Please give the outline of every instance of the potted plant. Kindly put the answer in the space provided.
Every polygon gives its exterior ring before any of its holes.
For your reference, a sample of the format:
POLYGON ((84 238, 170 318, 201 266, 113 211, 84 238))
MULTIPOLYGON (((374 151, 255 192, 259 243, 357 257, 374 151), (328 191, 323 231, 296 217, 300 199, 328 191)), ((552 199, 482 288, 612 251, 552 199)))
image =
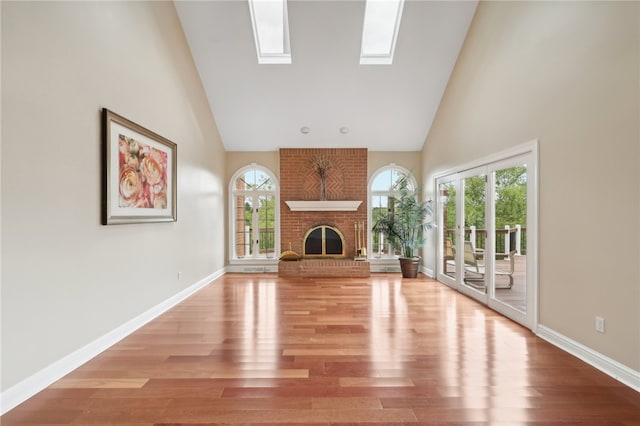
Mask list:
POLYGON ((403 278, 416 278, 421 258, 418 254, 418 250, 426 243, 425 233, 434 226, 431 221, 427 222, 427 217, 432 215, 431 201, 420 202, 418 196, 419 190, 410 187, 409 174, 397 181, 398 197, 390 199, 388 215, 379 219, 373 227, 374 231, 382 233, 396 250, 400 252, 399 260, 403 278))

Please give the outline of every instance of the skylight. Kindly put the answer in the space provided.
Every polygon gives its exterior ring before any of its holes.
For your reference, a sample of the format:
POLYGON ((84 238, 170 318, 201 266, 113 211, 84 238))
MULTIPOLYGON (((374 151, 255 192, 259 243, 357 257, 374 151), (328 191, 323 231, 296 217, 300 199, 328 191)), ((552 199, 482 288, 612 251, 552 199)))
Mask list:
POLYGON ((250 11, 253 30, 259 64, 291 64, 291 56, 289 38, 288 16, 286 0, 248 0, 250 11))
POLYGON ((402 14, 404 0, 367 0, 366 3, 360 60, 360 64, 391 64, 393 61, 394 52, 402 14))

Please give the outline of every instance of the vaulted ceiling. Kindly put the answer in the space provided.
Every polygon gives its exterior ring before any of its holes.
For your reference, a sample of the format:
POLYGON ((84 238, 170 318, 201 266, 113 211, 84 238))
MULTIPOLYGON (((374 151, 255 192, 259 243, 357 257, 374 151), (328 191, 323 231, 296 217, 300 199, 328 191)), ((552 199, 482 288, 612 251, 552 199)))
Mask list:
POLYGON ((175 5, 225 147, 226 151, 269 151, 290 147, 313 148, 347 147, 366 148, 375 151, 413 151, 422 149, 477 6, 477 1, 405 1, 393 65, 360 65, 359 60, 365 5, 364 0, 288 0, 288 8, 292 61, 290 65, 258 65, 248 3, 242 0, 216 1, 176 1, 175 5), (301 127, 308 127, 309 133, 301 133, 301 127))

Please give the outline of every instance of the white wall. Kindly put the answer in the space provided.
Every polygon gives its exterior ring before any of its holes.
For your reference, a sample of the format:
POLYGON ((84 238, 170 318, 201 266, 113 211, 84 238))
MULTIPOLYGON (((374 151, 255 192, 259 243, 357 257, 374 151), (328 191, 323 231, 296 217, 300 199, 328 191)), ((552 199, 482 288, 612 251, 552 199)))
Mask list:
POLYGON ((2 2, 2 369, 3 391, 211 274, 224 267, 224 151, 172 2, 2 2), (167 223, 100 226, 100 108, 106 107, 178 143, 178 222, 167 223))
POLYGON ((640 67, 640 15, 638 2, 481 2, 423 151, 423 173, 426 182, 433 190, 433 175, 444 170, 534 139, 539 139, 539 318, 540 324, 636 371, 640 371, 640 212, 640 67), (606 334, 595 333, 595 316, 606 318, 606 334))

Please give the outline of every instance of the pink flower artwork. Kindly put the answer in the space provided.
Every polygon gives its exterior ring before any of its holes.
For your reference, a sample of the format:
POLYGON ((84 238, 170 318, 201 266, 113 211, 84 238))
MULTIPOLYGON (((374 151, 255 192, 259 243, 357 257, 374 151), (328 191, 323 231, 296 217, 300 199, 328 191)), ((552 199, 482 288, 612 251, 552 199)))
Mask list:
POLYGON ((127 208, 167 209, 167 165, 168 157, 167 153, 120 134, 119 139, 119 207, 127 208))

